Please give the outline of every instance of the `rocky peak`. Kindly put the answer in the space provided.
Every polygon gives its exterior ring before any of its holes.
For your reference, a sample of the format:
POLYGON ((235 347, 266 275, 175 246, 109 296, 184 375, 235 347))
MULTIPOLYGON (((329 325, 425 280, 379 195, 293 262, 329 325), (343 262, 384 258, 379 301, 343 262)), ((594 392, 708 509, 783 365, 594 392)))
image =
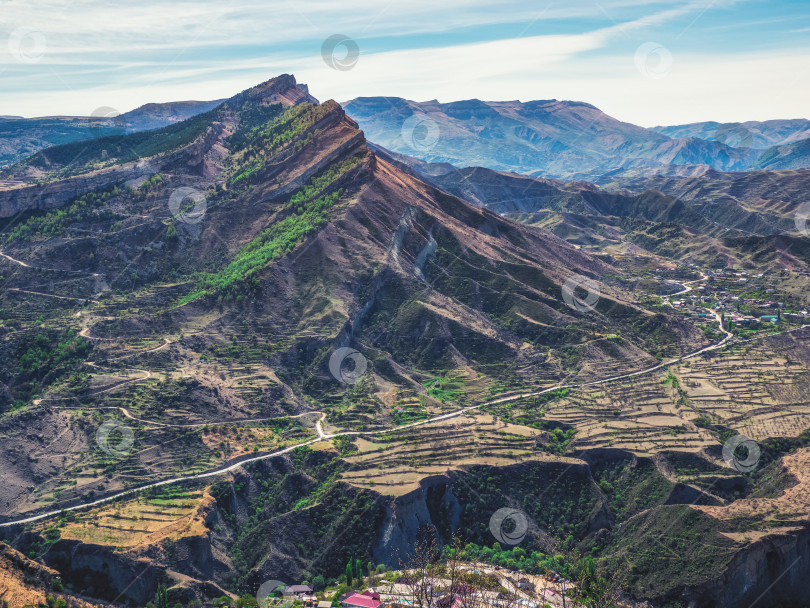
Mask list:
POLYGON ((276 103, 280 102, 286 106, 291 106, 302 102, 317 103, 319 102, 309 94, 307 85, 298 85, 294 76, 290 74, 283 74, 256 86, 246 91, 248 99, 254 100, 258 98, 266 99, 267 103, 276 103))

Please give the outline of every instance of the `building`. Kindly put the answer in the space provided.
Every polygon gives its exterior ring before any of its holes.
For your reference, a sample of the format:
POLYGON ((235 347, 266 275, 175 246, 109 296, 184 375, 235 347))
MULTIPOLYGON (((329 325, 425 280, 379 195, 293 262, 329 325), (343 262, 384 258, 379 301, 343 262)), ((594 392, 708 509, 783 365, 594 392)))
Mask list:
POLYGON ((517 588, 521 590, 529 590, 534 591, 534 586, 528 579, 524 577, 519 580, 517 584, 517 588))
POLYGON ((293 595, 299 599, 305 595, 311 595, 313 592, 313 587, 309 585, 293 585, 285 588, 284 593, 286 595, 293 595))
POLYGON ((379 608, 381 605, 380 597, 378 593, 368 590, 361 593, 353 593, 341 601, 341 608, 379 608))

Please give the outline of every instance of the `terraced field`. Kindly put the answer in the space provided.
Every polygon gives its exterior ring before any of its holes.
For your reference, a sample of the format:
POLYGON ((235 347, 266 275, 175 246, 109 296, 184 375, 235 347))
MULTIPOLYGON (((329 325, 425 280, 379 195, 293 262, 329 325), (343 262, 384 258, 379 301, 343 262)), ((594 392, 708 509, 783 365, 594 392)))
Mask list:
POLYGON ((548 441, 548 434, 544 431, 505 423, 490 415, 471 410, 465 415, 412 428, 402 432, 362 437, 354 440, 352 450, 346 459, 353 467, 341 477, 345 481, 389 495, 400 495, 417 488, 419 480, 431 475, 437 475, 460 466, 485 463, 495 465, 507 465, 529 458, 542 458, 542 448, 548 441))
POLYGON ((810 402, 804 389, 810 377, 806 365, 810 352, 806 340, 810 332, 803 330, 732 345, 706 356, 696 357, 654 373, 571 391, 567 398, 551 403, 542 419, 577 428, 573 450, 608 447, 621 448, 645 455, 672 449, 694 451, 717 444, 717 438, 706 428, 707 424, 720 425, 757 440, 773 437, 795 437, 810 426, 810 402))
MULTIPOLYGON (((199 508, 212 499, 201 491, 176 491, 163 493, 152 497, 142 497, 123 503, 83 512, 73 516, 60 527, 61 538, 79 540, 83 542, 129 549, 141 545, 149 545, 194 534, 204 533, 205 529, 200 519, 199 508)), ((38 530, 45 530, 41 525, 38 530)))

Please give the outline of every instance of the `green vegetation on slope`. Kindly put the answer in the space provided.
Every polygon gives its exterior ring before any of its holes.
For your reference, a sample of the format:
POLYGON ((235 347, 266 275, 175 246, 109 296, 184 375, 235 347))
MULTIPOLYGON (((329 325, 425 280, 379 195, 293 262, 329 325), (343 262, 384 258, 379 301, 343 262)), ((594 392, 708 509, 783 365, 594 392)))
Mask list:
MULTIPOLYGON (((61 234, 73 223, 83 221, 94 215, 97 209, 108 204, 114 198, 123 192, 117 187, 97 192, 91 192, 78 198, 67 207, 54 210, 41 216, 35 216, 18 225, 7 237, 8 242, 25 239, 35 235, 46 236, 56 236, 61 234)), ((107 211, 106 215, 110 220, 115 216, 107 211)))
POLYGON ((323 194, 335 181, 360 161, 359 157, 352 157, 328 167, 313 177, 293 195, 285 206, 292 214, 266 228, 255 238, 242 247, 230 264, 220 272, 205 274, 199 279, 195 290, 180 301, 184 304, 204 296, 218 295, 226 299, 240 299, 257 290, 259 285, 258 274, 270 263, 292 250, 305 238, 327 222, 326 213, 340 198, 343 189, 323 194))
POLYGON ((316 452, 306 447, 293 450, 289 463, 257 463, 248 467, 249 478, 242 476, 231 483, 223 481, 213 485, 211 492, 223 514, 225 524, 232 528, 235 536, 232 552, 236 570, 229 586, 236 588, 252 569, 262 564, 268 557, 268 546, 289 554, 313 557, 305 566, 309 574, 321 574, 327 577, 339 577, 347 560, 354 557, 370 558, 375 529, 381 522, 384 512, 377 495, 371 492, 358 490, 337 480, 348 465, 334 453, 316 452))
POLYGON ((72 359, 84 360, 92 349, 92 343, 76 335, 72 330, 68 330, 65 334, 58 339, 55 344, 46 336, 40 333, 28 345, 24 353, 20 356, 19 363, 20 371, 28 373, 34 372, 45 366, 54 366, 72 359))
POLYGON ((89 171, 101 167, 130 162, 166 153, 188 145, 205 132, 209 125, 216 120, 220 112, 219 107, 209 111, 160 129, 124 135, 110 136, 52 147, 39 152, 23 162, 23 166, 27 165, 46 170, 56 170, 54 176, 64 177, 89 171))
MULTIPOLYGON (((278 116, 275 112, 255 110, 256 116, 250 115, 247 122, 243 120, 245 128, 241 128, 225 142, 233 153, 244 149, 240 165, 235 169, 233 177, 228 182, 232 186, 240 183, 249 184, 251 176, 265 168, 270 160, 288 143, 294 140, 328 114, 332 109, 327 105, 315 105, 303 103, 292 107, 273 120, 253 126, 253 120, 278 116)), ((296 140, 292 151, 296 151, 310 141, 311 137, 296 140)))
MULTIPOLYGON (((17 347, 17 373, 10 369, 0 375, 0 379, 11 384, 11 394, 16 400, 16 407, 20 407, 31 398, 38 394, 44 385, 52 385, 89 356, 93 349, 93 344, 80 336, 72 330, 57 335, 42 331, 31 337, 21 341, 17 347)), ((73 380, 81 380, 75 373, 73 380)))
POLYGON ((325 169, 314 176, 291 197, 286 207, 293 209, 295 213, 301 214, 305 209, 304 205, 314 199, 321 194, 339 178, 359 162, 359 157, 354 156, 329 166, 325 169))
POLYGON ((735 554, 735 542, 723 534, 724 524, 686 505, 659 506, 642 513, 619 526, 597 544, 599 553, 605 557, 607 568, 626 572, 625 583, 635 596, 641 598, 660 598, 675 593, 684 586, 697 585, 720 575, 735 554), (627 570, 627 563, 633 565, 627 570))
POLYGON ((234 298, 238 300, 257 289, 259 284, 257 275, 271 262, 289 252, 302 240, 326 222, 325 211, 339 198, 341 191, 339 190, 331 194, 318 198, 302 215, 290 216, 266 229, 258 236, 242 248, 231 263, 222 272, 205 274, 198 282, 195 291, 182 299, 180 303, 184 304, 201 297, 219 294, 228 299, 234 298))
POLYGON ((124 194, 133 199, 138 195, 143 195, 159 185, 163 180, 159 174, 155 174, 136 191, 129 188, 122 189, 117 186, 88 193, 75 199, 68 206, 31 217, 14 228, 7 237, 8 242, 27 239, 32 236, 57 236, 63 234, 71 225, 91 219, 112 220, 118 216, 107 210, 97 211, 124 194))

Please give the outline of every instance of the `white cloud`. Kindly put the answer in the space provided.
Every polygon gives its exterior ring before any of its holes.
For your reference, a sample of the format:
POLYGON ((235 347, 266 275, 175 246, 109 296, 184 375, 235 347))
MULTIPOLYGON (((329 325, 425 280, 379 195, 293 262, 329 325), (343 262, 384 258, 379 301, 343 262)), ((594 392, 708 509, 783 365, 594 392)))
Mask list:
POLYGON ((400 96, 418 100, 435 99, 447 101, 477 97, 489 100, 569 99, 589 102, 616 118, 645 126, 686 123, 705 120, 734 121, 808 117, 806 100, 810 97, 810 85, 804 76, 810 60, 810 48, 763 53, 731 54, 673 53, 672 69, 661 79, 649 79, 640 74, 634 63, 635 43, 627 45, 626 54, 610 53, 584 59, 574 56, 574 52, 588 47, 588 40, 569 41, 544 38, 530 41, 537 53, 526 53, 524 45, 518 43, 464 48, 459 62, 459 49, 434 49, 429 54, 400 52, 363 57, 352 72, 331 74, 318 66, 298 71, 302 76, 318 86, 312 86, 315 96, 327 90, 328 96, 343 100, 359 96, 400 96), (457 66, 450 72, 446 71, 449 64, 457 66))
POLYGON ((738 0, 688 2, 614 0, 595 3, 589 0, 550 4, 515 1, 494 5, 488 0, 418 0, 381 6, 378 0, 351 0, 338 4, 324 0, 260 2, 252 0, 215 4, 210 0, 169 4, 150 0, 123 5, 93 0, 76 0, 67 9, 64 2, 44 0, 36 6, 16 0, 0 2, 6 10, 3 28, 18 24, 45 32, 49 46, 40 63, 22 66, 0 44, 0 77, 4 86, 0 114, 88 113, 104 104, 125 111, 146 102, 226 97, 281 72, 293 72, 317 97, 344 100, 363 95, 386 95, 447 101, 476 97, 484 99, 577 99, 592 103, 620 119, 647 125, 714 119, 733 120, 798 116, 804 113, 802 101, 808 99, 808 84, 798 77, 808 58, 808 50, 745 54, 682 52, 674 47, 672 68, 665 78, 647 80, 634 68, 634 54, 639 45, 656 39, 663 25, 681 19, 686 26, 708 8, 729 7, 738 0), (495 23, 524 23, 525 37, 433 48, 395 49, 404 36, 431 31, 455 32, 458 28, 495 23), (322 38, 338 31, 355 37, 361 45, 361 57, 355 69, 341 73, 326 66, 319 55, 322 38), (537 31, 554 31, 552 20, 587 16, 599 21, 614 20, 614 25, 582 33, 537 35, 537 31))

